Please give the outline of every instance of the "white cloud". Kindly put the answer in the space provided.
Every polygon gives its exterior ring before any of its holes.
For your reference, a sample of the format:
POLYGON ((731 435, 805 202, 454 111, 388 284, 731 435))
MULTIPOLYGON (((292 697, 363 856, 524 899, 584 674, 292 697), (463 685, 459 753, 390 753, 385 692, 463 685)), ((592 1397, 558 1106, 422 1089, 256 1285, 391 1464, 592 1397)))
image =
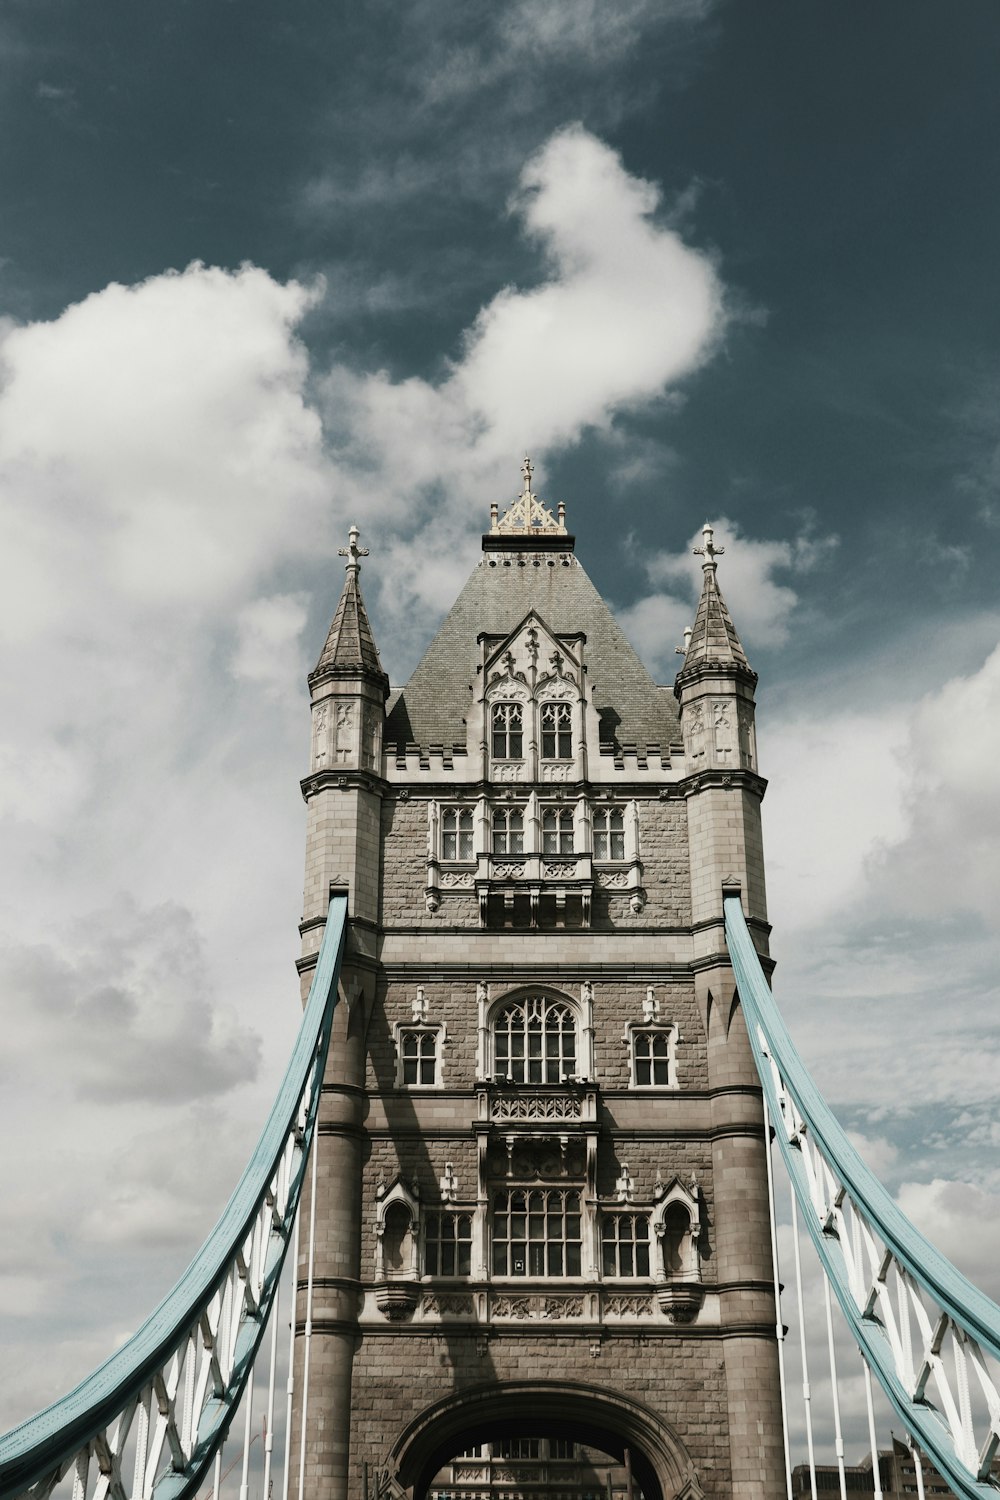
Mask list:
POLYGON ((1000 1298, 1000 1271, 996 1251, 996 1226, 1000 1219, 1000 1195, 989 1192, 972 1183, 936 1178, 926 1183, 909 1182, 902 1185, 897 1195, 898 1205, 931 1242, 959 1267, 968 1278, 995 1300, 1000 1298))
POLYGON ((676 231, 657 221, 659 189, 627 172, 617 154, 577 124, 558 131, 526 164, 511 206, 546 261, 547 278, 532 288, 505 287, 483 308, 464 338, 461 352, 437 383, 417 378, 394 380, 385 372, 367 376, 336 366, 323 381, 327 423, 337 444, 338 486, 360 513, 379 514, 405 536, 405 546, 391 554, 392 597, 384 602, 396 619, 423 620, 440 608, 443 583, 459 584, 470 561, 463 551, 480 528, 489 501, 512 491, 512 455, 527 451, 542 459, 535 488, 543 490, 544 453, 572 446, 587 429, 608 431, 614 416, 658 400, 712 356, 727 321, 723 288, 711 259, 687 246, 676 231), (442 559, 443 535, 449 537, 449 558, 442 559))
POLYGON ((301 678, 303 668, 301 638, 307 619, 307 596, 300 594, 271 596, 255 600, 242 608, 237 617, 237 641, 231 663, 231 671, 235 677, 259 683, 273 694, 284 697, 301 678))
POLYGON ((940 918, 947 912, 974 912, 986 918, 994 917, 1000 902, 1000 848, 995 833, 1000 820, 1000 756, 997 751, 1000 716, 1000 646, 996 647, 978 670, 955 677, 924 697, 915 709, 901 760, 907 783, 907 830, 884 854, 874 875, 886 887, 893 887, 897 905, 914 914, 940 918))
MULTIPOLYGON (((738 524, 724 517, 713 522, 716 547, 726 548, 724 574, 720 571, 720 585, 745 648, 780 646, 788 637, 792 615, 799 597, 789 583, 778 581, 775 574, 789 576, 805 573, 821 565, 838 543, 834 536, 817 537, 807 530, 790 540, 756 540, 743 535, 738 524)), ((673 675, 677 668, 673 650, 681 643, 684 626, 692 624, 703 580, 701 559, 693 554, 703 541, 700 530, 692 536, 689 546, 681 553, 655 552, 643 560, 649 583, 666 586, 618 612, 623 626, 649 664, 662 675, 673 675)))

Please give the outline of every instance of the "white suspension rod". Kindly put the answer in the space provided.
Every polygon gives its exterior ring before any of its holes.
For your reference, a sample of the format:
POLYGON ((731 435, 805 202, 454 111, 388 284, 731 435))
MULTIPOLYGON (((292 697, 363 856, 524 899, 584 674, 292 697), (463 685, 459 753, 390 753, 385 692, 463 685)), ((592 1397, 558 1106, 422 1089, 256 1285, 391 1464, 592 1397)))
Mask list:
POLYGON ((309 1388, 315 1256, 316 1201, 318 1174, 318 1163, 319 1115, 318 1106, 311 1146, 310 1215, 307 1280, 307 1301, 304 1340, 303 1360, 304 1364, 302 1393, 298 1491, 298 1500, 304 1500, 305 1465, 309 1388))
POLYGON ((772 1151, 772 1130, 766 1098, 763 1103, 764 1117, 767 1185, 772 1255, 772 1267, 776 1314, 776 1329, 784 1459, 787 1500, 793 1500, 792 1473, 790 1454, 786 1379, 784 1350, 785 1330, 782 1317, 780 1272, 776 1220, 772 1151))
POLYGON ((239 1495, 241 1500, 248 1500, 249 1457, 251 1444, 253 1440, 252 1425, 252 1413, 254 1389, 254 1368, 251 1366, 243 1398, 245 1405, 244 1438, 243 1446, 240 1490, 239 1495))
POLYGON ((912 1459, 913 1457, 917 1486, 918 1500, 925 1500, 925 1489, 922 1468, 921 1455, 911 1435, 907 1433, 907 1442, 912 1459))
POLYGON ((881 1480, 875 1423, 871 1373, 863 1354, 860 1350, 865 1385, 870 1448, 872 1457, 875 1500, 884 1500, 881 1484, 881 1480))
POLYGON ((844 1446, 842 1430, 832 1311, 832 1301, 828 1279, 824 1273, 823 1282, 832 1394, 835 1434, 835 1450, 837 1458, 841 1500, 847 1500, 846 1478, 844 1458, 844 1446))
POLYGON ((802 1384, 806 1429, 808 1462, 812 1500, 818 1500, 811 1404, 811 1393, 808 1375, 808 1367, 804 1304, 799 1237, 798 1214, 794 1188, 791 1195, 794 1262, 802 1371, 802 1384))
POLYGON ((295 1218, 291 1256, 291 1297, 290 1324, 286 1394, 286 1424, 284 1438, 284 1450, 282 1488, 282 1500, 289 1500, 289 1492, 291 1472, 292 1415, 294 1390, 294 1367, 298 1280, 299 1233, 299 1213, 295 1218))
POLYGON ((270 1490, 273 1444, 273 1433, 278 1326, 280 1302, 280 1284, 276 1287, 270 1315, 271 1321, 271 1336, 270 1341, 268 1387, 264 1446, 263 1500, 269 1500, 270 1490))
POLYGON ((224 1447, 224 1441, 217 1450, 214 1462, 213 1487, 213 1500, 220 1500, 221 1483, 222 1475, 222 1462, 224 1447))

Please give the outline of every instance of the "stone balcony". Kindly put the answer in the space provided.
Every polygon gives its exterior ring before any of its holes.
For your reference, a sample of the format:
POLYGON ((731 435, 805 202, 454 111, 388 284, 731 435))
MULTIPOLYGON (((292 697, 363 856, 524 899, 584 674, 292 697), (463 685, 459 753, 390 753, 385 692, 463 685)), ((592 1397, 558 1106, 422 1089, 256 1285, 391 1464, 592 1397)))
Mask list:
POLYGON ((481 854, 478 858, 474 884, 479 901, 480 923, 484 927, 489 924, 492 903, 499 908, 505 924, 513 926, 517 907, 526 901, 529 925, 534 928, 538 927, 543 896, 553 900, 556 925, 566 921, 568 901, 579 902, 580 926, 590 927, 594 878, 592 853, 576 854, 481 854))

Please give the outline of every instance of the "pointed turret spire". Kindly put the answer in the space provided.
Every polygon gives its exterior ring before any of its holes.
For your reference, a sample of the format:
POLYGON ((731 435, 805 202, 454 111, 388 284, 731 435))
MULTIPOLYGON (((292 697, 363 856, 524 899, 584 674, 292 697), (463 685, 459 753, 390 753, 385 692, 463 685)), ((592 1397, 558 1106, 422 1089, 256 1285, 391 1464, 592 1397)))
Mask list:
POLYGON ((702 529, 703 545, 693 552, 703 558, 703 586, 693 627, 689 636, 685 631, 686 645, 682 674, 693 667, 711 663, 734 666, 750 672, 749 662, 717 583, 717 557, 723 555, 725 548, 715 547, 713 527, 707 521, 702 529))
POLYGON ((369 555, 368 549, 358 547, 360 533, 356 524, 350 527, 348 547, 339 549, 339 555, 347 558, 345 584, 322 652, 310 681, 322 674, 348 672, 354 674, 365 672, 384 680, 385 674, 381 664, 359 586, 360 559, 369 555))

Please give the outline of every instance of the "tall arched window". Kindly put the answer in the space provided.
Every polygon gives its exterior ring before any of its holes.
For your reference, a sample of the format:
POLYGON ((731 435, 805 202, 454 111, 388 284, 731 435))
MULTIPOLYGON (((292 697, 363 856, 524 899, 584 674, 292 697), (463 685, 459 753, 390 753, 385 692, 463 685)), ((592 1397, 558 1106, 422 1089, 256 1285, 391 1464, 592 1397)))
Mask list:
POLYGON ((581 1195, 577 1190, 519 1188, 495 1193, 493 1199, 493 1274, 500 1277, 571 1277, 581 1275, 582 1229, 581 1195))
POLYGON ((494 759, 507 759, 518 760, 523 758, 523 706, 517 702, 500 702, 493 705, 491 718, 492 726, 492 755, 494 759))
POLYGON ((593 851, 595 859, 601 861, 623 861, 625 857, 624 812, 621 807, 595 807, 593 814, 593 851))
POLYGON ((441 854, 444 861, 470 861, 473 857, 473 814, 471 810, 454 807, 445 807, 441 816, 441 854))
POLYGON ((495 1074, 500 1079, 515 1083, 561 1083, 576 1075, 576 1018, 572 1009, 562 1001, 544 996, 533 996, 504 1005, 496 1016, 493 1029, 495 1074))
POLYGON ((543 843, 543 853, 547 855, 562 855, 574 853, 574 822, 572 810, 551 808, 544 811, 542 821, 543 843))
POLYGON ((494 810, 492 816, 492 850, 494 854, 522 854, 524 849, 524 821, 522 809, 516 806, 504 806, 494 810))
POLYGON ((567 703, 545 703, 541 709, 541 725, 542 755, 543 759, 572 759, 571 707, 567 703))

